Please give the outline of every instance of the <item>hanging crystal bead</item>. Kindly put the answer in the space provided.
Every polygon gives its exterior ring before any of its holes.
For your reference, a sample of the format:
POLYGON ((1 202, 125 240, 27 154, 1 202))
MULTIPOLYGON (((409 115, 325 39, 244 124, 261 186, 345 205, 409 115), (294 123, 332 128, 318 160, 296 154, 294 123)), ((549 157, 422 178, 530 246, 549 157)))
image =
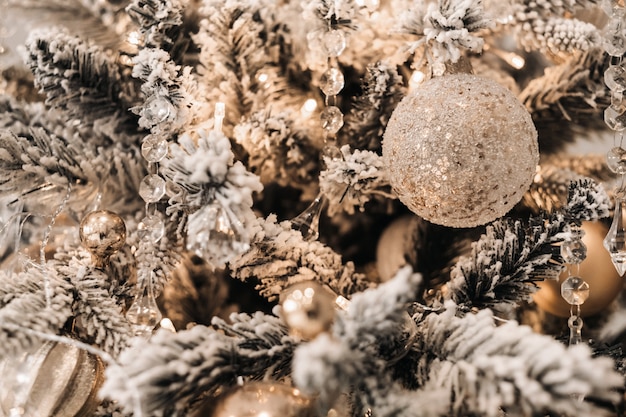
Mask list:
POLYGON ((311 241, 316 240, 319 236, 319 220, 326 201, 325 197, 320 193, 315 199, 303 212, 291 220, 291 229, 300 231, 305 241, 311 241))
POLYGON ((168 151, 168 144, 167 140, 162 137, 155 135, 150 134, 146 136, 143 140, 141 149, 142 155, 148 162, 154 162, 152 163, 160 162, 167 155, 168 151))
POLYGON ((322 47, 327 56, 332 57, 338 57, 345 49, 347 44, 345 34, 340 30, 331 30, 322 34, 322 47))
POLYGON ((571 315, 568 320, 568 326, 570 330, 569 346, 578 344, 582 342, 582 335, 581 331, 583 326, 583 322, 581 318, 577 315, 571 315))
POLYGON ((603 31, 603 37, 602 46, 609 55, 617 57, 621 57, 626 51, 626 33, 622 17, 615 14, 611 16, 609 21, 603 31))
POLYGON ((612 172, 619 174, 626 174, 626 149, 619 147, 614 147, 608 151, 606 159, 607 159, 607 165, 612 172))
POLYGON ((156 243, 161 240, 164 235, 165 231, 165 226, 163 221, 159 215, 147 215, 138 223, 137 232, 139 237, 148 241, 152 243, 156 243))
POLYGON ((623 131, 626 127, 626 106, 622 105, 611 104, 610 106, 606 108, 604 114, 604 118, 605 122, 609 128, 615 131, 623 131))
POLYGON ((170 101, 163 97, 155 96, 147 100, 143 111, 141 115, 152 125, 157 125, 174 119, 176 115, 176 108, 170 101))
POLYGON ((336 95, 344 88, 345 82, 344 75, 338 68, 332 67, 323 73, 320 78, 320 87, 326 96, 332 96, 336 95))
POLYGON ((626 89, 626 70, 625 65, 621 64, 619 65, 612 65, 605 71, 604 76, 604 81, 608 88, 614 93, 623 93, 626 89))
POLYGON ((585 260, 587 253, 587 248, 585 244, 579 239, 571 239, 573 240, 568 240, 563 243, 560 248, 561 256, 566 264, 579 264, 585 260))
POLYGON ((565 279, 561 285, 561 294, 564 299, 571 305, 581 305, 588 299, 589 295, 589 284, 580 277, 576 276, 570 276, 566 279, 565 279))
POLYGON ((126 313, 126 318, 132 325, 135 336, 149 337, 154 329, 162 318, 162 314, 159 309, 156 300, 153 289, 154 271, 147 272, 141 270, 138 274, 138 291, 133 302, 126 313))
POLYGON ((621 277, 626 271, 626 204, 626 200, 622 198, 620 199, 616 198, 614 217, 608 233, 603 242, 605 248, 610 254, 613 264, 621 277))
POLYGON ((335 106, 328 106, 322 111, 320 115, 320 119, 322 124, 322 128, 331 134, 338 132, 344 124, 343 118, 343 114, 339 108, 335 106))
POLYGON ((625 5, 623 0, 603 0, 599 3, 601 7, 608 16, 622 17, 626 14, 626 10, 625 5))
POLYGON ((187 239, 187 249, 197 254, 215 267, 222 267, 237 256, 250 248, 249 239, 242 224, 230 209, 222 206, 219 202, 215 201, 197 211, 189 216, 187 239))
POLYGON ((163 178, 156 174, 150 174, 145 177, 140 184, 139 193, 143 200, 147 203, 153 203, 157 202, 164 196, 165 192, 166 184, 163 178))

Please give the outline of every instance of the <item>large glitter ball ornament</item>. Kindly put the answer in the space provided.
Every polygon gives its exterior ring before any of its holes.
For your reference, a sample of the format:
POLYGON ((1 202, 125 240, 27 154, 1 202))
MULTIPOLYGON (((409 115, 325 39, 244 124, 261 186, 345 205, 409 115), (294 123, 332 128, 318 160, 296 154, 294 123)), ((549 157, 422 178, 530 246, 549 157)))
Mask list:
POLYGON ((293 335, 308 340, 312 339, 321 333, 329 330, 335 318, 335 301, 336 297, 327 289, 320 284, 314 281, 305 281, 290 286, 281 294, 280 299, 284 319, 293 335))
POLYGON ((126 238, 126 227, 122 218, 115 213, 107 210, 99 210, 88 213, 82 220, 80 224, 79 231, 80 239, 82 244, 93 256, 96 266, 102 266, 110 256, 116 252, 124 246, 126 238))
POLYGON ((393 112, 384 134, 383 158, 392 187, 402 202, 416 214, 433 223, 451 227, 474 227, 495 220, 508 212, 521 198, 532 182, 539 157, 536 129, 528 112, 510 91, 489 79, 469 74, 459 73, 432 78, 404 98, 393 112))
POLYGON ((299 390, 287 385, 276 382, 250 382, 241 386, 231 389, 219 397, 212 413, 202 415, 210 415, 214 417, 313 417, 317 416, 315 404, 312 400, 302 395, 299 390))

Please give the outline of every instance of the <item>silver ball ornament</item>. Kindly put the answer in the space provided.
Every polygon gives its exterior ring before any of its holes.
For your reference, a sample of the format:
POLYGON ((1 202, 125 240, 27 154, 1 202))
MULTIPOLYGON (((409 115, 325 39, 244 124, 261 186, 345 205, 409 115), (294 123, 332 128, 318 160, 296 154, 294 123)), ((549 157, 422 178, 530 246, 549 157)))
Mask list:
POLYGON ((305 281, 293 285, 287 288, 280 296, 280 302, 282 306, 283 317, 291 332, 295 336, 308 340, 312 339, 321 333, 329 330, 334 320, 335 314, 335 298, 331 292, 320 284, 314 281, 305 281))
POLYGON ((80 240, 83 246, 92 254, 97 267, 101 267, 111 255, 115 253, 124 246, 126 239, 126 227, 122 218, 115 213, 107 210, 99 210, 88 213, 81 221, 79 229, 80 240))
POLYGON ((392 187, 402 202, 416 214, 433 223, 451 227, 472 227, 488 223, 507 213, 522 197, 531 184, 539 158, 537 133, 529 113, 510 91, 489 79, 469 74, 459 73, 432 78, 404 98, 395 109, 384 133, 383 158, 392 187))

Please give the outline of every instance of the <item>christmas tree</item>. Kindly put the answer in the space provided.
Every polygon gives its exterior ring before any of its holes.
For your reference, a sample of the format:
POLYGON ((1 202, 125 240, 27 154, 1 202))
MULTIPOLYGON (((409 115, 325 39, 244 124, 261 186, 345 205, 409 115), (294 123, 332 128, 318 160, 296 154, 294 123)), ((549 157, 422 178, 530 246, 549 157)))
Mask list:
POLYGON ((19 49, 23 62, 0 58, 0 371, 0 416, 543 416, 624 415, 624 354, 626 303, 621 293, 626 260, 625 175, 626 83, 626 6, 618 0, 342 0, 282 1, 260 0, 5 0, 1 28, 12 29, 18 15, 36 25, 19 49), (570 147, 582 140, 613 143, 608 153, 578 155, 570 147))

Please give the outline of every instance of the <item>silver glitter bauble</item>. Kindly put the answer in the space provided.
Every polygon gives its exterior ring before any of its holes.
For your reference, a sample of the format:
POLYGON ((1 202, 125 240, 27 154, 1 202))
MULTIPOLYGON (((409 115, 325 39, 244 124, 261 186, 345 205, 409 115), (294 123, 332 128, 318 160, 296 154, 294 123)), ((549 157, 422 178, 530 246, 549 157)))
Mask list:
POLYGON ((510 91, 489 79, 469 74, 453 74, 430 79, 402 100, 394 111, 385 131, 383 145, 383 158, 393 188, 402 202, 416 214, 433 223, 451 227, 474 227, 494 220, 508 212, 521 198, 532 182, 539 157, 536 129, 528 112, 510 91))

